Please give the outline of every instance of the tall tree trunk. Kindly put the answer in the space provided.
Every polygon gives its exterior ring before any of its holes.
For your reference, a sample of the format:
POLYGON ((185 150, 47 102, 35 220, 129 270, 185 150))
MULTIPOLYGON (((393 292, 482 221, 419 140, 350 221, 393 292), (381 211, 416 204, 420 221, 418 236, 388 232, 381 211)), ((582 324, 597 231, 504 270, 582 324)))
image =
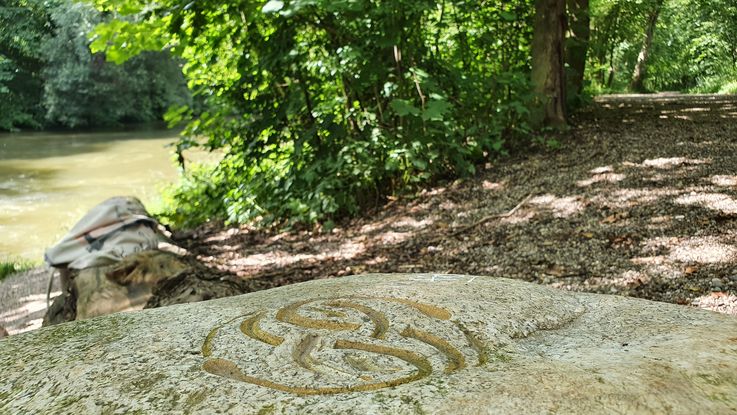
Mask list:
POLYGON ((570 36, 566 42, 566 60, 568 64, 569 70, 567 74, 567 93, 570 97, 580 95, 583 89, 583 82, 591 30, 590 25, 589 0, 567 0, 568 15, 568 24, 570 31, 570 36))
POLYGON ((647 62, 653 39, 655 27, 663 4, 663 0, 656 0, 653 9, 648 18, 645 34, 641 50, 638 57, 633 73, 630 85, 630 89, 637 92, 644 92, 645 88, 643 83, 646 76, 647 66, 647 62))
POLYGON ((565 101, 564 45, 566 21, 565 12, 565 0, 535 0, 535 14, 532 47, 532 69, 531 78, 534 91, 543 98, 542 124, 549 126, 560 126, 566 124, 565 101))

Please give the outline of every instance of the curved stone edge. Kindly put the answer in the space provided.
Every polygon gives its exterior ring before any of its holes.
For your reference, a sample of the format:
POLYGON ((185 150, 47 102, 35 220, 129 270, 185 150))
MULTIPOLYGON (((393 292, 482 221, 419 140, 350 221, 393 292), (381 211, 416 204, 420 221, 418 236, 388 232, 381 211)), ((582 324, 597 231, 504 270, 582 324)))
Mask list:
POLYGON ((452 377, 415 385, 338 398, 335 402, 355 402, 341 411, 315 400, 250 388, 203 376, 198 371, 201 360, 198 348, 207 328, 242 306, 242 302, 269 304, 284 296, 299 296, 334 284, 331 294, 359 290, 395 290, 446 305, 457 300, 458 288, 446 293, 438 287, 455 288, 460 282, 438 282, 416 281, 406 285, 409 276, 377 274, 311 282, 242 296, 128 314, 117 314, 80 322, 70 323, 0 340, 0 365, 9 376, 0 380, 0 412, 14 413, 59 408, 60 413, 74 413, 96 405, 128 411, 182 410, 205 413, 215 405, 238 406, 232 396, 245 396, 264 411, 298 410, 305 413, 399 413, 420 408, 438 413, 451 413, 461 405, 473 405, 483 413, 513 413, 525 408, 527 413, 544 413, 556 408, 567 413, 584 413, 585 409, 637 410, 633 413, 655 413, 681 408, 685 410, 696 403, 700 409, 725 413, 737 409, 737 319, 713 313, 636 299, 564 292, 513 280, 478 278, 485 283, 491 303, 503 300, 513 305, 531 296, 558 298, 549 304, 582 304, 587 310, 563 325, 541 325, 526 333, 526 309, 502 310, 522 314, 518 327, 490 327, 479 321, 466 321, 473 331, 485 330, 484 337, 511 335, 504 340, 513 342, 505 356, 494 356, 495 364, 471 384, 452 377), (189 325, 179 317, 191 311, 201 321, 189 325), (631 372, 624 378, 610 374, 621 365, 631 372), (643 400, 647 391, 658 392, 654 401, 643 400), (663 359, 663 353, 680 353, 677 359, 663 359), (601 316, 621 319, 615 327, 601 316), (654 331, 648 338, 637 334, 644 329, 654 331), (122 379, 115 377, 115 370, 132 376, 122 379), (624 359, 637 353, 646 359, 624 359), (427 405, 440 396, 442 404, 427 405), (111 368, 96 367, 101 361, 109 364, 111 368), (177 351, 177 360, 166 354, 177 351), (607 355, 612 362, 600 364, 607 355), (543 371, 530 371, 537 364, 543 371))

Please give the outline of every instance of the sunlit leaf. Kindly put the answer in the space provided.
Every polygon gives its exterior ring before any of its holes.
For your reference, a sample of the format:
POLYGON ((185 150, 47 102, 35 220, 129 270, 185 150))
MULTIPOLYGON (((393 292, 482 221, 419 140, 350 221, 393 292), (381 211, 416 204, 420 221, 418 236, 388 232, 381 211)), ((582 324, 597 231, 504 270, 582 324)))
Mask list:
POLYGON ((274 13, 280 11, 284 6, 284 2, 277 0, 270 0, 263 6, 262 11, 264 13, 274 13))

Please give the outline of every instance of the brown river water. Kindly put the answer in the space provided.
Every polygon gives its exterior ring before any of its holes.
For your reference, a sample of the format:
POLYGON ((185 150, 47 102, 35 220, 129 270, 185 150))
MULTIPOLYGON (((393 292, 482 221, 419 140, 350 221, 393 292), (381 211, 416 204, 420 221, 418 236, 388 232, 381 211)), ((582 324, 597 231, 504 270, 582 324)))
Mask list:
POLYGON ((161 202, 158 193, 162 186, 176 180, 178 172, 172 158, 172 149, 166 145, 175 141, 178 132, 170 130, 126 131, 70 133, 45 132, 0 134, 0 260, 19 257, 41 262, 44 250, 55 243, 92 207, 107 198, 119 195, 131 195, 140 198, 149 209, 161 202))

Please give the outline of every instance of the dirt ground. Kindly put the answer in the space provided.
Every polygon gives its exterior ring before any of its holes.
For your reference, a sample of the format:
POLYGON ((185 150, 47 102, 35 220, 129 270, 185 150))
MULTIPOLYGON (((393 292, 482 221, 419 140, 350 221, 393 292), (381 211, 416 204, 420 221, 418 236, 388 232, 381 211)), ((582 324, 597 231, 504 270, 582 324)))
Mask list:
MULTIPOLYGON (((2 331, 5 330, 11 335, 40 328, 47 305, 46 299, 49 277, 49 271, 43 268, 38 268, 10 276, 0 282, 0 338, 2 338, 2 331)), ((58 281, 49 294, 51 300, 60 294, 58 281)))
POLYGON ((491 160, 476 177, 427 189, 415 196, 398 199, 364 217, 345 222, 330 232, 298 232, 282 233, 209 225, 183 235, 178 241, 207 264, 252 280, 259 289, 308 280, 374 272, 427 272, 484 275, 519 279, 569 290, 624 295, 699 307, 737 315, 737 96, 659 94, 599 97, 593 105, 575 115, 570 131, 559 138, 561 147, 491 160))

